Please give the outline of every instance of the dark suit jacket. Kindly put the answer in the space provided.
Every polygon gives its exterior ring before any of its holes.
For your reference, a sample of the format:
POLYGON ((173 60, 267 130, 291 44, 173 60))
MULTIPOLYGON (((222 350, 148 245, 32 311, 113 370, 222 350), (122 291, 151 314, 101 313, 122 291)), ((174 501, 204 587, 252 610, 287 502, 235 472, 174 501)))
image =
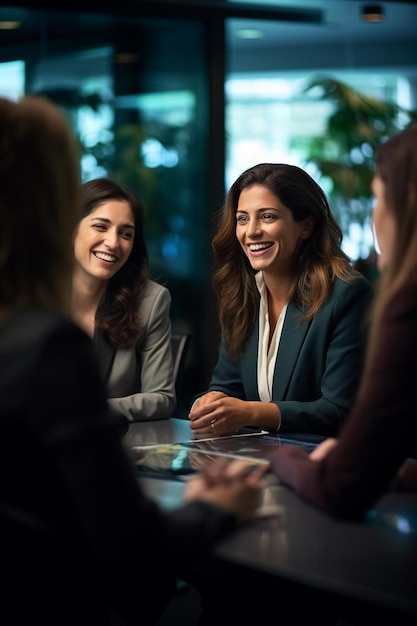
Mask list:
POLYGON ((381 334, 366 390, 358 397, 340 433, 337 446, 320 462, 311 461, 299 447, 284 446, 273 454, 272 467, 281 480, 298 491, 304 498, 335 516, 354 519, 362 517, 384 491, 394 485, 399 489, 415 491, 417 504, 417 463, 410 460, 405 464, 397 481, 393 482, 399 466, 417 451, 417 285, 413 284, 404 287, 395 294, 382 320, 381 334))
POLYGON ((33 623, 51 626, 150 625, 163 610, 177 576, 197 554, 236 525, 234 516, 207 503, 192 502, 166 515, 142 492, 127 452, 120 440, 119 421, 110 411, 97 367, 92 343, 84 332, 67 319, 53 312, 34 310, 21 313, 0 326, 0 553, 3 572, 0 607, 0 624, 18 626, 33 623), (117 615, 122 621, 111 621, 110 612, 117 615))
MULTIPOLYGON (((278 351, 273 382, 272 401, 279 406, 282 418, 280 432, 302 432, 330 436, 337 432, 354 400, 360 379, 365 343, 365 322, 373 291, 370 283, 360 275, 349 283, 337 280, 327 301, 311 321, 300 321, 302 311, 289 303, 287 310, 278 351)), ((241 358, 233 360, 228 356, 223 340, 220 347, 218 361, 214 369, 208 389, 222 391, 231 396, 252 401, 259 400, 257 380, 257 362, 259 325, 257 321, 250 335, 241 358)))

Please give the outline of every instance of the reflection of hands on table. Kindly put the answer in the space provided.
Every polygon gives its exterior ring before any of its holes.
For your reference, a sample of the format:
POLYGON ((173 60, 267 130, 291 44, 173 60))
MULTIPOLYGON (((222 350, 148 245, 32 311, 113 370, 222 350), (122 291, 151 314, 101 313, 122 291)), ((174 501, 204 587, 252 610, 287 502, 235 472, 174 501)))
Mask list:
POLYGON ((216 455, 212 455, 209 453, 196 450, 195 451, 190 449, 189 454, 190 464, 196 471, 200 471, 205 469, 207 465, 208 465, 219 460, 219 457, 216 455))
MULTIPOLYGON (((214 453, 212 454, 206 449, 189 449, 189 455, 190 465, 197 471, 204 471, 210 465, 213 463, 217 464, 218 461, 222 459, 222 454, 229 454, 226 452, 219 452, 215 445, 208 441, 204 441, 205 445, 212 445, 214 453)), ((232 457, 233 451, 227 458, 229 464, 235 460, 242 460, 246 465, 248 472, 258 467, 263 466, 269 467, 269 464, 267 460, 262 458, 256 458, 250 455, 246 457, 244 452, 234 454, 235 459, 232 457), (235 458, 239 456, 242 458, 235 458)))

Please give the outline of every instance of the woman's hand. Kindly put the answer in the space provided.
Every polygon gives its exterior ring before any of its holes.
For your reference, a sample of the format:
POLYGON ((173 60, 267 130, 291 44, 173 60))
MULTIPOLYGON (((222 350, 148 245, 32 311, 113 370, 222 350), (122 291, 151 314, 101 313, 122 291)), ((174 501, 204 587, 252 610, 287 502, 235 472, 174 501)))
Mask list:
POLYGON ((192 408, 188 416, 190 420, 190 426, 194 434, 199 435, 208 435, 215 436, 229 434, 248 424, 245 423, 246 402, 235 398, 232 398, 221 392, 214 391, 206 394, 198 399, 192 408))
POLYGON ((193 434, 211 436, 229 435, 244 427, 255 427, 276 430, 280 422, 280 411, 276 404, 271 402, 248 401, 228 396, 221 392, 214 391, 206 394, 198 399, 193 406, 188 416, 193 434))
POLYGON ((309 455, 309 459, 312 460, 317 461, 321 460, 326 457, 330 450, 334 448, 337 443, 337 439, 329 437, 319 444, 309 455))
POLYGON ((210 463, 198 473, 192 476, 187 482, 184 493, 184 500, 189 501, 197 499, 210 502, 235 514, 240 522, 249 521, 254 518, 256 510, 260 505, 262 497, 263 477, 268 467, 267 463, 256 467, 252 462, 241 460, 230 461, 223 459, 219 459, 210 463))

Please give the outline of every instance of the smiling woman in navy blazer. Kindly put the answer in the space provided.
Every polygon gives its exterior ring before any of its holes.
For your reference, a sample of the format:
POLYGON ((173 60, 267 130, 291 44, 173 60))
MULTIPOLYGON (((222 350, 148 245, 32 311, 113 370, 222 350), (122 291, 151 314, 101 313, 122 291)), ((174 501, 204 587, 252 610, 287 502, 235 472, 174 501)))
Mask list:
POLYGON ((218 298, 221 341, 218 359, 207 392, 197 397, 189 414, 191 428, 194 434, 228 434, 246 426, 262 427, 272 431, 312 433, 329 436, 337 433, 355 398, 361 374, 366 334, 366 318, 373 291, 370 283, 352 267, 351 261, 341 249, 342 233, 332 214, 327 198, 318 184, 301 168, 292 165, 267 163, 255 166, 244 172, 230 188, 212 243, 216 265, 213 283, 218 298))

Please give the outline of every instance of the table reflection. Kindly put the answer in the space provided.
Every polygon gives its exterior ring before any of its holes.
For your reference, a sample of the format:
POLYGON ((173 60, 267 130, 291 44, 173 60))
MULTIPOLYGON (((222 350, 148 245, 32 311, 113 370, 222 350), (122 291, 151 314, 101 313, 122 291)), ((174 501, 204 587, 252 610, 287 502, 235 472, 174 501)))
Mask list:
POLYGON ((192 432, 188 420, 178 419, 167 419, 161 420, 141 422, 135 422, 130 425, 127 433, 124 438, 124 441, 128 447, 146 445, 169 443, 176 443, 192 439, 192 432))

